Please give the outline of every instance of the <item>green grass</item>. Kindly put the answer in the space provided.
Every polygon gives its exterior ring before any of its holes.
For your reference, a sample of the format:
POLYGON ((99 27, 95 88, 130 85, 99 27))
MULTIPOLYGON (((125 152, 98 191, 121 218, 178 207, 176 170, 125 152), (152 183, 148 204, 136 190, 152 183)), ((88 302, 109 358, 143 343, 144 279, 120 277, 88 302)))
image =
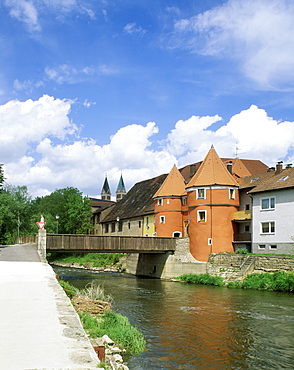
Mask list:
POLYGON ((108 267, 117 264, 124 255, 119 253, 97 253, 77 254, 69 253, 65 254, 57 253, 51 253, 53 254, 48 253, 47 260, 51 263, 57 262, 62 263, 75 263, 81 266, 85 265, 89 267, 108 267))
POLYGON ((229 288, 256 289, 255 290, 277 291, 286 292, 294 292, 294 272, 287 273, 282 271, 279 271, 274 273, 254 273, 247 276, 243 281, 229 282, 227 286, 229 288))
POLYGON ((213 276, 206 273, 207 274, 201 274, 197 275, 193 274, 185 274, 178 277, 176 277, 176 279, 184 282, 196 284, 211 285, 219 286, 223 286, 224 285, 224 281, 222 277, 217 276, 213 276))
POLYGON ((145 340, 141 332, 136 328, 131 325, 127 317, 121 315, 112 311, 107 311, 101 316, 93 316, 87 313, 80 313, 81 320, 85 329, 92 338, 96 338, 101 337, 106 334, 118 345, 123 348, 129 353, 135 355, 140 353, 145 350, 146 344, 145 340))
MULTIPOLYGON (((143 334, 136 328, 131 325, 127 317, 125 317, 113 311, 106 311, 101 315, 93 315, 83 312, 79 314, 85 331, 93 338, 99 338, 106 334, 120 347, 124 348, 129 354, 137 355, 146 349, 146 343, 143 334)), ((59 283, 63 288, 71 300, 75 296, 81 296, 96 300, 102 300, 111 303, 112 299, 111 295, 105 295, 104 291, 104 287, 98 284, 94 281, 86 285, 84 289, 79 289, 74 287, 66 281, 60 280, 59 283)))

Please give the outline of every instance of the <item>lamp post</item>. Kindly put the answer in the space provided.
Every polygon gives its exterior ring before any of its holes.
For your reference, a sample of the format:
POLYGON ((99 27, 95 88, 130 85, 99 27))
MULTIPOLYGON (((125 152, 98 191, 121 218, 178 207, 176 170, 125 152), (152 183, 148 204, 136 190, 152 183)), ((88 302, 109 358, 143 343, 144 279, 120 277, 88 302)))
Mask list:
POLYGON ((56 234, 58 234, 58 220, 60 216, 57 214, 56 217, 56 234))

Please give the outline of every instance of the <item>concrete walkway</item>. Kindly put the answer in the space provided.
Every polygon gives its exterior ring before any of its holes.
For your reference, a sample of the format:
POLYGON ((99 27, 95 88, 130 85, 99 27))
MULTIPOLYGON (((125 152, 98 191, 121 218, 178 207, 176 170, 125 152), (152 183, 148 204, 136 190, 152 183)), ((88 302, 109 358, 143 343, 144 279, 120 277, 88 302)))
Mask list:
POLYGON ((0 369, 7 370, 44 369, 97 369, 99 361, 82 327, 78 316, 67 297, 55 278, 55 273, 49 265, 40 261, 34 245, 0 246, 0 369))

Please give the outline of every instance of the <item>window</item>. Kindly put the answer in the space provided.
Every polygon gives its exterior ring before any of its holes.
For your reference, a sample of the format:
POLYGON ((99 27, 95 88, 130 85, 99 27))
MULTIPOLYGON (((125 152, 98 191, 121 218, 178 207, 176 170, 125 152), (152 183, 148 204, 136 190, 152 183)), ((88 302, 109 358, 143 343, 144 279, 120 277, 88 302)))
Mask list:
POLYGON ((167 199, 167 204, 170 204, 170 199, 167 199))
POLYGON ((276 181, 279 182, 284 181, 288 179, 290 177, 288 176, 284 176, 278 180, 276 181))
POLYGON ((146 217, 146 227, 149 228, 149 217, 146 217))
POLYGON ((173 237, 181 237, 182 236, 181 232, 173 232, 173 237))
POLYGON ((245 232, 250 232, 250 225, 245 225, 245 232))
POLYGON ((277 249, 277 245, 270 245, 269 249, 277 249))
POLYGON ((270 234, 275 233, 275 222, 271 221, 273 222, 262 222, 261 225, 261 233, 264 234, 270 234))
POLYGON ((113 223, 115 222, 111 223, 111 232, 115 232, 115 223, 113 223))
POLYGON ((250 210, 250 205, 249 204, 245 204, 245 210, 250 210))
POLYGON ((139 220, 138 225, 140 229, 141 227, 141 220, 139 220))
POLYGON ((187 197, 183 197, 182 200, 182 205, 186 205, 187 203, 187 197))
POLYGON ((165 216, 160 216, 160 223, 163 224, 165 223, 165 216))
POLYGON ((275 208, 275 198, 273 197, 269 198, 262 198, 261 201, 261 209, 264 210, 274 210, 275 208))
POLYGON ((203 188, 199 188, 201 189, 197 189, 197 199, 205 199, 205 189, 203 188))
POLYGON ((105 233, 108 233, 109 231, 109 224, 105 224, 105 233))
POLYGON ((229 199, 235 199, 235 189, 229 189, 229 199))
POLYGON ((206 211, 197 211, 198 221, 199 222, 206 222, 206 211))
POLYGON ((161 198, 159 199, 158 200, 158 204, 157 202, 158 206, 162 206, 163 204, 163 199, 161 198))
POLYGON ((121 232, 123 227, 123 225, 122 221, 119 221, 118 226, 118 231, 121 232))
POLYGON ((132 228, 131 227, 131 223, 129 221, 128 223, 128 229, 132 228))
POLYGON ((259 244, 258 249, 266 249, 266 245, 260 245, 259 244))

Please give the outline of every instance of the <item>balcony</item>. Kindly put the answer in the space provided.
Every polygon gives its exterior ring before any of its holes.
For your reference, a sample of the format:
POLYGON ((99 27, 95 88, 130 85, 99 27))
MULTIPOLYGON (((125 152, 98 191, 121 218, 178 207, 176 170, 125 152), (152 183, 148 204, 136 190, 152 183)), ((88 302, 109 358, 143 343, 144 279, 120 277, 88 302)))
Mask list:
POLYGON ((238 221, 251 220, 251 210, 244 210, 242 211, 238 211, 234 212, 233 221, 238 221))
POLYGON ((251 242, 251 233, 237 233, 235 234, 234 235, 234 242, 251 242))

